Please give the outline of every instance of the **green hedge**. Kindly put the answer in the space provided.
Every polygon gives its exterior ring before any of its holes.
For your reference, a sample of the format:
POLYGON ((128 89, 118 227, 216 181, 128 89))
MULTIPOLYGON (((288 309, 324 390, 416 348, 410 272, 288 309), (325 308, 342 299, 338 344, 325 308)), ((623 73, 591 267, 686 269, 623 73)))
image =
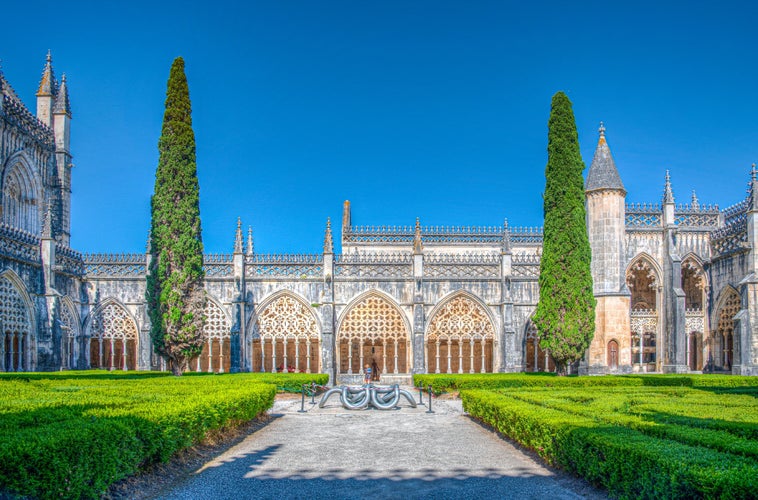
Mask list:
POLYGON ((527 374, 523 373, 493 373, 489 374, 418 374, 413 376, 415 386, 422 384, 426 387, 431 385, 435 392, 449 392, 467 389, 496 389, 516 387, 569 387, 636 386, 666 387, 677 386, 720 389, 735 388, 758 388, 758 377, 723 375, 636 375, 565 377, 558 377, 554 374, 544 373, 527 374))
POLYGON ((528 403, 503 394, 480 390, 468 390, 461 393, 464 409, 472 415, 535 451, 547 461, 579 475, 593 483, 608 490, 611 495, 621 498, 754 498, 758 489, 758 462, 748 458, 649 436, 629 428, 609 424, 590 418, 528 403))
POLYGON ((44 377, 0 377, 0 497, 3 492, 38 498, 98 498, 110 484, 132 474, 145 465, 166 460, 173 454, 202 440, 208 432, 254 418, 272 406, 276 390, 274 385, 261 383, 260 376, 250 374, 211 376, 161 377, 88 376, 74 374, 66 378, 59 375, 44 377))

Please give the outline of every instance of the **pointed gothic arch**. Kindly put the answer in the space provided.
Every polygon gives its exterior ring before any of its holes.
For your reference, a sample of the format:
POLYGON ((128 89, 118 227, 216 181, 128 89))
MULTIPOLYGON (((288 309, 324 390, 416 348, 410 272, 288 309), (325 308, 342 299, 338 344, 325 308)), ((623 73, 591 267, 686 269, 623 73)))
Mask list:
POLYGON ((197 372, 204 371, 214 373, 220 373, 229 372, 231 367, 230 345, 231 329, 232 322, 227 313, 216 299, 208 295, 204 311, 205 320, 203 328, 204 343, 201 354, 194 360, 190 369, 197 372))
POLYGON ((728 285, 721 291, 715 310, 715 321, 716 327, 707 341, 709 353, 708 364, 717 370, 730 371, 734 362, 735 342, 739 340, 735 332, 734 321, 742 306, 741 294, 733 287, 728 285))
POLYGON ((0 273, 0 371, 29 371, 33 370, 35 338, 35 325, 32 303, 21 279, 11 269, 0 273))
POLYGON ((60 307, 59 311, 60 317, 62 337, 61 342, 61 358, 63 368, 70 369, 75 369, 79 367, 79 361, 81 353, 83 350, 80 319, 75 305, 69 296, 63 296, 60 301, 60 307))
POLYGON ((428 373, 476 373, 493 372, 494 358, 495 323, 487 307, 479 298, 466 291, 457 291, 442 299, 431 312, 425 335, 428 373))
POLYGON ((705 312, 708 283, 708 277, 704 270, 702 262, 694 253, 689 253, 681 262, 681 282, 685 297, 685 327, 687 338, 686 355, 689 368, 694 371, 703 369, 704 337, 707 316, 705 312))
POLYGON ((42 215, 42 197, 41 182, 25 152, 23 151, 12 156, 6 161, 0 181, 2 182, 2 209, 0 220, 9 225, 26 231, 33 234, 39 234, 42 215))
POLYGON ((365 365, 371 366, 373 375, 376 379, 380 374, 393 373, 409 373, 411 365, 410 324, 397 303, 388 295, 378 290, 370 290, 355 297, 342 314, 337 328, 337 362, 338 372, 344 374, 359 374, 365 365))
POLYGON ((139 332, 136 321, 121 302, 113 298, 107 298, 88 316, 86 327, 86 339, 89 344, 90 364, 91 368, 109 369, 136 370, 139 348, 139 332))
MULTIPOLYGON (((634 370, 642 372, 651 372, 657 370, 660 338, 659 326, 661 277, 662 273, 655 260, 648 253, 641 253, 632 260, 626 270, 626 282, 631 294, 630 304, 631 308, 631 363, 634 370)), ((626 361, 620 360, 622 364, 626 361)))
POLYGON ((319 371, 320 333, 320 325, 318 319, 311 306, 305 299, 290 291, 283 290, 274 293, 261 302, 258 308, 258 313, 251 319, 252 335, 251 364, 253 371, 281 372, 281 371, 310 373, 319 371))

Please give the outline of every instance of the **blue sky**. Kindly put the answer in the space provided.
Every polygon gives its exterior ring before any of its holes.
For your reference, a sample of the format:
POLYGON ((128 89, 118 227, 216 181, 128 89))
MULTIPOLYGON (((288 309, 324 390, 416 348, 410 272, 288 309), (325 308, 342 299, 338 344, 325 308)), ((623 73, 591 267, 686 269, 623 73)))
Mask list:
POLYGON ((506 216, 512 225, 541 225, 550 96, 563 89, 573 101, 584 161, 590 163, 601 119, 631 202, 660 202, 665 169, 670 169, 676 202, 689 202, 693 188, 702 202, 726 206, 743 198, 751 163, 758 160, 758 34, 755 2, 551 2, 339 2, 289 1, 272 2, 132 2, 120 4, 80 2, 12 2, 4 6, 0 48, 4 74, 31 110, 46 52, 51 48, 56 74, 67 73, 73 111, 73 159, 72 246, 82 251, 144 251, 167 77, 173 57, 184 56, 189 80, 198 155, 204 244, 208 252, 231 252, 237 216, 254 228, 257 252, 320 252, 327 216, 339 227, 343 199, 352 200, 354 224, 412 224, 418 216, 425 225, 500 225, 506 216))

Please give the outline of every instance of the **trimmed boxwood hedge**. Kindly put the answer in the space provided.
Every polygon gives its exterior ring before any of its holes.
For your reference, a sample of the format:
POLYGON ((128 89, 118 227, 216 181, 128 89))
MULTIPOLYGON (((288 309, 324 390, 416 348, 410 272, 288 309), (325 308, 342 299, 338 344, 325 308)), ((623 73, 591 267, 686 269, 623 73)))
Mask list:
POLYGON ((316 374, 260 374, 190 375, 182 377, 169 377, 157 372, 81 372, 10 374, 0 376, 0 492, 39 498, 98 498, 110 484, 132 474, 144 466, 167 459, 178 451, 201 441, 208 432, 253 419, 272 406, 277 388, 293 388, 309 382, 326 383, 328 376, 316 374))
POLYGON ((611 495, 621 498, 755 498, 758 491, 758 462, 750 458, 646 435, 633 429, 608 423, 601 420, 537 405, 514 398, 509 394, 480 390, 461 391, 464 408, 467 412, 536 452, 545 460, 583 477, 591 482, 608 490, 611 495))
POLYGON ((609 386, 651 386, 655 387, 672 386, 722 388, 747 388, 758 387, 758 377, 723 375, 637 375, 561 377, 548 373, 491 373, 487 374, 417 374, 413 376, 414 385, 431 386, 436 393, 458 391, 466 389, 495 389, 515 387, 586 387, 609 386))

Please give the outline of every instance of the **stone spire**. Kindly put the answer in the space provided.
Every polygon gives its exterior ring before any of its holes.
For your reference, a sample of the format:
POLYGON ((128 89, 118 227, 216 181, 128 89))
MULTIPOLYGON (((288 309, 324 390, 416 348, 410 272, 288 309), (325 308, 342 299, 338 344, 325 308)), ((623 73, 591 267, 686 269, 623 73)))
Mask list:
POLYGON ((417 216, 416 220, 414 236, 413 245, 413 254, 421 254, 423 249, 421 233, 420 219, 417 216))
POLYGON ((758 211, 758 172, 756 169, 756 165, 754 162, 751 167, 751 180, 749 185, 748 194, 748 208, 751 210, 758 211))
POLYGON ((57 89, 57 82, 56 82, 52 65, 52 59, 50 50, 48 50, 45 64, 36 96, 55 96, 57 89))
POLYGON ((41 235, 42 239, 48 239, 52 238, 52 208, 50 202, 48 202, 43 218, 42 224, 41 235))
POLYGON ((53 114, 65 114, 71 117, 70 102, 67 88, 66 77, 64 72, 55 100, 53 110, 53 114))
POLYGON ((507 217, 505 218, 503 224, 503 235, 502 252, 507 253, 511 251, 511 242, 510 231, 507 217))
POLYGON ((700 208, 699 201, 696 194, 696 192, 693 188, 691 202, 691 208, 695 210, 697 210, 700 208))
POLYGON ((602 121, 600 123, 598 144, 587 177, 585 184, 585 192, 600 190, 618 190, 625 193, 624 187, 607 143, 605 136, 605 128, 602 121))
POLYGON ((241 223, 241 218, 238 217, 237 226, 235 237, 234 254, 242 254, 243 250, 243 239, 241 223))
POLYGON ((664 204, 674 204, 674 198, 670 180, 670 174, 669 170, 666 170, 665 179, 664 192, 662 200, 664 204))
POLYGON ((323 254, 334 254, 334 249, 333 238, 332 234, 330 218, 327 218, 327 222, 326 227, 324 241, 323 254))
POLYGON ((251 224, 248 228, 247 241, 247 255, 251 257, 254 253, 254 249, 253 232, 251 224))

